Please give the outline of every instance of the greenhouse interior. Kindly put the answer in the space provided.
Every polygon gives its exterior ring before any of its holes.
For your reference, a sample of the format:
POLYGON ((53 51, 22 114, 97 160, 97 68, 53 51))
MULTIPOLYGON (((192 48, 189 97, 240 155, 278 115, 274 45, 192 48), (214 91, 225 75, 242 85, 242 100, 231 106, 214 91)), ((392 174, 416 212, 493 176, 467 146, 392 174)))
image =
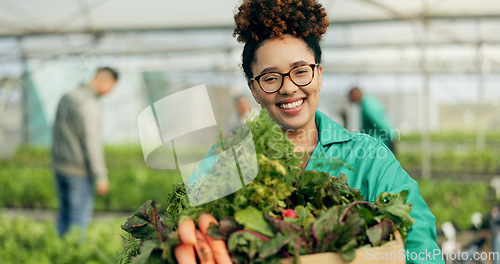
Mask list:
MULTIPOLYGON (((0 242, 1 263, 120 263, 125 244, 130 243, 122 226, 131 215, 148 200, 158 200, 161 217, 169 218, 166 201, 185 176, 179 170, 153 168, 147 161, 146 147, 142 145, 141 112, 165 98, 204 84, 209 96, 215 123, 220 124, 239 121, 235 98, 247 97, 252 109, 261 110, 252 94, 242 69, 243 45, 233 35, 235 24, 234 17, 243 1, 217 0, 162 1, 76 0, 19 1, 3 0, 0 5, 0 242), (56 231, 59 202, 52 160, 53 131, 60 99, 68 92, 89 82, 99 68, 106 66, 117 70, 119 78, 113 91, 99 100, 101 111, 100 131, 109 181, 109 193, 95 197, 94 212, 84 243, 75 231, 61 238, 56 231)), ((323 80, 318 110, 351 132, 361 130, 361 106, 349 100, 349 93, 354 86, 380 101, 395 132, 395 156, 403 168, 418 184, 420 193, 435 218, 437 243, 442 251, 447 253, 446 263, 499 263, 498 240, 500 233, 500 220, 495 220, 500 203, 500 33, 500 2, 493 0, 428 0, 408 1, 386 0, 317 0, 327 12, 330 25, 321 40, 323 80), (487 256, 478 262, 457 262, 452 258, 473 248, 487 256)), ((149 263, 142 253, 131 263, 149 263)), ((192 136, 200 141, 191 145, 206 144, 205 140, 192 136)), ((179 114, 170 108, 166 116, 179 114)))

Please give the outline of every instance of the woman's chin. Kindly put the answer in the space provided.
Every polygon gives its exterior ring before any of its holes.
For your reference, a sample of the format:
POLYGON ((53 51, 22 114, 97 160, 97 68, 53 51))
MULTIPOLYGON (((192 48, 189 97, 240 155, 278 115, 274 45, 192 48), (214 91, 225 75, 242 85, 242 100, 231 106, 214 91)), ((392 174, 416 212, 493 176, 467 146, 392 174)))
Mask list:
POLYGON ((299 115, 297 116, 290 117, 288 116, 284 117, 282 116, 279 121, 277 121, 284 130, 296 130, 303 129, 309 121, 307 116, 305 115, 299 115))

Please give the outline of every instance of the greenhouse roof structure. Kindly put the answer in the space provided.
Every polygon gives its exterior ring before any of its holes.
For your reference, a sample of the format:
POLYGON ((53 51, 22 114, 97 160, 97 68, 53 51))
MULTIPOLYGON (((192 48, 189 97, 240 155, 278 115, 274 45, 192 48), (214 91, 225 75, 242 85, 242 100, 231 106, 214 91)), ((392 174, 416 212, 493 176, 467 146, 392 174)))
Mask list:
MULTIPOLYGON (((5 64, 23 59, 49 58, 79 55, 140 55, 191 52, 208 52, 240 50, 241 46, 231 36, 234 12, 240 1, 218 0, 159 1, 155 0, 136 1, 130 0, 78 0, 70 1, 56 0, 38 1, 34 0, 18 1, 5 0, 0 3, 0 56, 5 64)), ((325 0, 320 1, 328 11, 331 26, 323 42, 326 58, 333 57, 325 68, 333 72, 417 72, 421 70, 422 45, 426 45, 428 54, 427 65, 433 72, 475 72, 478 52, 487 59, 485 63, 488 71, 498 71, 500 58, 499 46, 500 2, 493 0, 422 0, 416 1, 380 0, 325 0)))

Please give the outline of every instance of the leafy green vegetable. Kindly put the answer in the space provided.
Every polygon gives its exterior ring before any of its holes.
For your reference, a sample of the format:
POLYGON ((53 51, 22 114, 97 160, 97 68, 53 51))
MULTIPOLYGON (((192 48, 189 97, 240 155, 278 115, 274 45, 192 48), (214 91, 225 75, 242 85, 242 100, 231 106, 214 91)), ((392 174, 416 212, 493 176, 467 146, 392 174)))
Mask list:
MULTIPOLYGON (((129 263, 134 256, 133 264, 162 263, 165 261, 175 261, 172 251, 173 247, 179 244, 180 241, 176 233, 172 232, 160 218, 156 201, 147 200, 122 226, 122 229, 128 232, 133 237, 141 240, 142 244, 139 251, 132 251, 126 248, 125 252, 127 252, 126 257, 129 258, 122 261, 124 263, 129 263)), ((128 247, 134 247, 134 244, 129 244, 128 247)))
POLYGON ((376 204, 381 207, 380 211, 386 218, 394 223, 398 228, 404 241, 407 237, 407 233, 415 221, 410 215, 411 209, 412 204, 406 204, 408 192, 407 190, 403 190, 398 194, 386 193, 382 193, 378 196, 376 200, 376 204))
MULTIPOLYGON (((267 241, 265 237, 259 236, 257 234, 250 231, 235 231, 229 238, 227 242, 227 248, 231 255, 233 262, 238 263, 246 263, 250 259, 255 259, 259 249, 262 248, 263 244, 267 241)), ((267 263, 265 262, 259 262, 262 263, 267 263)))
POLYGON ((272 237, 275 235, 272 229, 270 224, 265 220, 262 212, 255 208, 250 206, 242 210, 237 211, 234 215, 235 220, 240 224, 244 226, 245 229, 253 231, 259 233, 268 237, 272 237))
POLYGON ((171 230, 160 219, 159 214, 156 203, 157 202, 149 200, 144 203, 134 214, 133 216, 128 219, 124 225, 122 225, 122 229, 128 232, 136 238, 141 239, 156 239, 160 243, 165 240, 171 230))
POLYGON ((370 242, 373 246, 380 246, 384 240, 385 240, 392 234, 394 223, 385 219, 381 219, 383 220, 379 223, 367 229, 367 235, 370 242))
POLYGON ((140 254, 136 257, 132 263, 134 264, 151 263, 161 263, 161 259, 159 258, 158 254, 153 254, 153 251, 159 246, 152 240, 146 240, 142 245, 140 254))
POLYGON ((295 234, 286 234, 278 233, 277 236, 265 243, 259 251, 259 256, 261 259, 265 259, 270 257, 278 253, 283 247, 289 243, 295 238, 299 235, 295 234))
MULTIPOLYGON (((155 222, 154 205, 145 205, 131 218, 125 228, 143 241, 153 241, 143 245, 138 259, 143 263, 156 260, 159 255, 161 261, 172 260, 172 247, 178 243, 175 233, 179 219, 182 215, 188 215, 195 219, 202 213, 207 212, 213 214, 220 222, 219 226, 211 225, 208 232, 213 237, 225 240, 231 257, 234 263, 278 263, 281 258, 321 252, 340 252, 348 262, 354 258, 356 249, 365 246, 379 246, 393 238, 392 233, 398 228, 404 240, 414 220, 410 217, 411 205, 406 203, 407 190, 398 194, 384 193, 380 194, 375 203, 364 201, 359 190, 348 186, 346 176, 341 174, 334 178, 326 172, 310 171, 302 171, 299 155, 293 152, 294 148, 274 121, 263 111, 259 117, 247 123, 253 134, 259 170, 257 177, 246 186, 235 192, 222 198, 194 207, 190 206, 185 187, 181 185, 176 186, 167 201, 167 229, 155 222), (287 209, 292 209, 297 217, 284 217, 287 209)), ((215 146, 215 151, 220 151, 243 138, 247 134, 244 129, 237 129, 234 136, 215 146)), ((216 174, 212 180, 221 181, 213 184, 224 184, 221 180, 229 176, 224 172, 226 164, 215 163, 211 171, 216 174)), ((332 163, 336 166, 345 166, 341 161, 332 163)), ((244 152, 238 152, 239 156, 249 154, 244 152)))

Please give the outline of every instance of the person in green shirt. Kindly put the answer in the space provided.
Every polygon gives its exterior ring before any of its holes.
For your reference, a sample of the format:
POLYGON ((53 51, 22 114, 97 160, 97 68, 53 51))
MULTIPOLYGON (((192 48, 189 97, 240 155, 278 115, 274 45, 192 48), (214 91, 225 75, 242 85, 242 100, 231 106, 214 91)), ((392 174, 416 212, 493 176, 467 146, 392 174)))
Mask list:
POLYGON ((376 97, 370 95, 366 95, 357 87, 353 87, 349 93, 349 98, 352 102, 360 104, 361 110, 361 132, 370 135, 375 138, 380 140, 396 155, 395 142, 394 144, 395 134, 382 104, 376 97))
POLYGON ((294 152, 306 153, 303 166, 307 170, 314 170, 328 172, 333 176, 343 172, 348 178, 348 184, 352 187, 359 189, 366 200, 373 202, 380 193, 385 192, 398 193, 403 190, 409 190, 408 203, 413 203, 411 215, 416 221, 409 231, 403 254, 407 263, 419 263, 424 264, 435 263, 444 264, 444 260, 436 241, 436 226, 435 219, 420 194, 417 182, 405 172, 390 150, 380 141, 368 135, 359 133, 351 133, 317 110, 322 86, 321 49, 319 43, 329 24, 325 10, 314 0, 293 0, 287 1, 265 0, 245 0, 235 16, 236 27, 234 34, 240 42, 245 43, 242 58, 242 65, 249 87, 256 102, 266 109, 272 119, 278 123, 287 137, 295 146, 294 152), (346 162, 349 166, 331 166, 339 161, 346 162))
POLYGON ((416 221, 409 232, 405 247, 407 263, 444 263, 440 248, 436 242, 436 224, 435 219, 419 192, 418 183, 407 174, 389 149, 377 139, 365 134, 349 132, 322 113, 317 110, 322 84, 321 48, 319 43, 329 24, 325 10, 314 0, 277 1, 273 0, 262 1, 250 0, 244 2, 235 16, 236 26, 234 33, 239 41, 245 43, 242 56, 242 65, 249 87, 256 102, 268 111, 271 118, 279 124, 289 140, 295 145, 295 151, 308 153, 310 158, 303 163, 306 170, 315 170, 328 172, 332 175, 347 174, 349 186, 359 189, 366 200, 373 202, 378 195, 383 192, 398 193, 403 190, 409 190, 408 202, 413 204, 411 215, 416 221), (345 167, 325 166, 340 160, 347 163, 351 169, 345 167))

